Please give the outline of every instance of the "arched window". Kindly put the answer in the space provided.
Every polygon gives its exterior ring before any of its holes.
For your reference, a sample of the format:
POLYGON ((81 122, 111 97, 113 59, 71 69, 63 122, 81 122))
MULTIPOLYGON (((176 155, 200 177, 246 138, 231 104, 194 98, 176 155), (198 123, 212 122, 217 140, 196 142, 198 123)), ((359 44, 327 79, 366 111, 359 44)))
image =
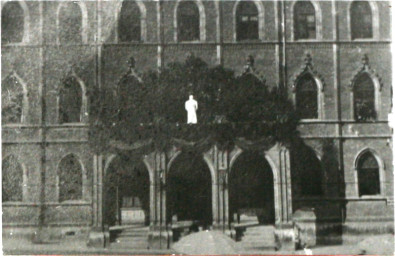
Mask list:
POLYGON ((65 2, 62 6, 59 12, 58 22, 58 39, 60 44, 69 43, 82 43, 82 34, 83 30, 82 17, 82 11, 78 3, 72 2, 65 2))
POLYGON ((358 180, 359 196, 368 195, 376 195, 380 194, 380 183, 379 166, 377 160, 371 152, 365 152, 359 159, 357 164, 358 180))
POLYGON ((351 38, 354 39, 373 38, 372 17, 372 11, 370 5, 368 1, 354 1, 351 5, 350 11, 351 27, 351 38))
POLYGON ((302 39, 316 39, 316 20, 315 11, 314 7, 310 1, 298 1, 294 7, 294 36, 295 40, 302 39))
POLYGON ((195 2, 191 1, 181 1, 177 9, 177 29, 178 41, 195 41, 200 40, 200 18, 199 11, 198 7, 195 2))
POLYGON ((24 31, 24 12, 18 1, 11 1, 6 3, 2 9, 1 18, 1 38, 2 44, 15 43, 19 43, 23 41, 24 31))
POLYGON ((23 201, 23 169, 15 156, 12 155, 2 160, 2 202, 6 202, 9 201, 14 202, 23 201))
POLYGON ((22 122, 23 112, 23 106, 24 96, 23 87, 17 79, 17 78, 13 76, 9 76, 1 83, 2 97, 2 124, 17 124, 22 122))
POLYGON ((305 74, 299 79, 296 85, 296 109, 301 119, 313 119, 318 118, 318 94, 317 85, 314 78, 309 74, 305 74))
POLYGON ((74 76, 70 76, 63 82, 59 97, 59 123, 74 123, 81 122, 82 112, 82 90, 81 85, 74 76))
POLYGON ((236 41, 249 40, 255 40, 259 39, 259 23, 258 10, 254 2, 250 1, 240 1, 237 7, 236 12, 236 41))
POLYGON ((78 159, 73 155, 68 155, 62 159, 59 165, 58 173, 58 177, 59 201, 60 202, 68 200, 78 200, 82 199, 82 186, 83 174, 81 165, 78 159))
POLYGON ((372 80, 367 73, 363 73, 357 77, 354 83, 353 87, 354 109, 354 116, 355 120, 362 121, 368 120, 375 119, 377 115, 375 108, 375 88, 372 80))
POLYGON ((118 29, 119 41, 122 42, 141 41, 141 15, 140 10, 138 6, 135 1, 129 1, 125 0, 122 4, 119 21, 118 29))

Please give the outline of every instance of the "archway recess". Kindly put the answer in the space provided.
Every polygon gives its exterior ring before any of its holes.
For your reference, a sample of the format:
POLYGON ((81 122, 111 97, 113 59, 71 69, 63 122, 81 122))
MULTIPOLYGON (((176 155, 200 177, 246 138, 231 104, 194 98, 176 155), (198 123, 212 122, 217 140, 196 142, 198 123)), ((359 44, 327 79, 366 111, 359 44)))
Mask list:
POLYGON ((175 160, 168 171, 166 188, 167 192, 167 203, 166 207, 167 211, 167 223, 173 223, 179 221, 193 221, 193 223, 204 228, 208 228, 212 223, 213 218, 212 213, 212 181, 210 171, 206 163, 201 156, 192 152, 182 152, 175 160))
POLYGON ((150 183, 149 174, 142 160, 137 159, 128 155, 119 155, 113 159, 107 168, 104 181, 105 185, 104 218, 104 223, 110 226, 119 225, 123 225, 138 224, 148 226, 150 219, 150 211, 149 206, 150 194, 150 183))
POLYGON ((230 223, 245 223, 270 224, 274 225, 275 219, 274 188, 274 184, 273 173, 271 167, 263 155, 258 152, 252 151, 248 151, 242 153, 236 160, 230 171, 228 182, 229 182, 229 216, 230 223))

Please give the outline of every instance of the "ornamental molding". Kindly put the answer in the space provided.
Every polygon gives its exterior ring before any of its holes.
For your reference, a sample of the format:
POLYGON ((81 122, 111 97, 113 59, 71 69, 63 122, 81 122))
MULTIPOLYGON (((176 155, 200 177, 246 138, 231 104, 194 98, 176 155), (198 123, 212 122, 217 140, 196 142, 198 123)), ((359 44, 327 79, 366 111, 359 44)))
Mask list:
POLYGON ((298 84, 300 78, 307 74, 309 74, 319 83, 316 83, 319 88, 319 89, 322 93, 324 90, 325 84, 324 79, 320 73, 315 69, 312 63, 312 59, 311 54, 307 53, 304 59, 304 63, 301 67, 298 73, 296 73, 293 77, 292 82, 293 80, 292 87, 292 93, 296 93, 297 84, 298 84))
POLYGON ((349 85, 349 88, 352 92, 353 88, 354 90, 355 82, 358 78, 358 77, 364 73, 368 74, 371 79, 372 79, 375 86, 377 86, 379 91, 381 92, 383 85, 382 79, 377 73, 374 69, 371 68, 367 54, 364 54, 361 60, 361 66, 353 75, 349 85))

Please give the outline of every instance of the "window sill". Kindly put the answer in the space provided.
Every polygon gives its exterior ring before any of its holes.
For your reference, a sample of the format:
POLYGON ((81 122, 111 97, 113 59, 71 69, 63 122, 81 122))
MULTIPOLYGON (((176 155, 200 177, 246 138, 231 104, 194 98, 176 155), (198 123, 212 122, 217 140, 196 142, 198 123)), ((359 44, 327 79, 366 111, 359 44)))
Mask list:
POLYGON ((359 38, 357 39, 349 39, 353 42, 367 42, 378 41, 377 39, 373 38, 359 38))
POLYGON ((30 44, 27 42, 19 42, 17 43, 6 43, 2 44, 4 43, 0 44, 5 47, 21 46, 25 46, 30 44))
POLYGON ((372 199, 377 200, 375 199, 382 200, 386 200, 386 196, 385 198, 383 195, 365 195, 358 197, 362 200, 367 200, 372 199))
POLYGON ((293 42, 298 42, 302 43, 307 42, 320 42, 324 40, 315 38, 313 39, 294 39, 293 42))
POLYGON ((310 119, 300 119, 299 123, 314 123, 312 122, 317 123, 324 121, 318 118, 312 118, 310 119))
POLYGON ((90 202, 89 201, 81 200, 64 200, 66 201, 59 202, 58 205, 63 206, 74 206, 83 205, 87 205, 89 204, 90 206, 90 202))
POLYGON ((191 41, 177 41, 174 43, 187 44, 198 44, 205 43, 205 41, 199 40, 195 40, 191 41))

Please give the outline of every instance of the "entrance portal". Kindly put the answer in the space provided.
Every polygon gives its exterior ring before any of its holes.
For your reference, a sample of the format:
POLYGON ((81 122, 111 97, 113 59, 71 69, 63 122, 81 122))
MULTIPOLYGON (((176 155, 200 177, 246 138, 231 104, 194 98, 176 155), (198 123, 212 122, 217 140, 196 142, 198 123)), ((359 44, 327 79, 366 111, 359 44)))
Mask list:
POLYGON ((112 162, 106 172, 105 183, 105 223, 110 226, 121 225, 133 225, 137 224, 141 226, 149 226, 149 175, 148 171, 141 160, 137 161, 125 155, 117 156, 112 162))
POLYGON ((201 226, 205 229, 212 224, 212 184, 210 171, 207 165, 199 155, 192 153, 185 152, 176 158, 169 171, 167 179, 167 222, 192 221, 196 226, 201 226))
POLYGON ((230 222, 243 224, 241 223, 274 224, 275 219, 274 202, 274 194, 273 173, 269 164, 263 155, 257 152, 244 152, 237 158, 235 163, 231 170, 229 177, 229 204, 230 222))

